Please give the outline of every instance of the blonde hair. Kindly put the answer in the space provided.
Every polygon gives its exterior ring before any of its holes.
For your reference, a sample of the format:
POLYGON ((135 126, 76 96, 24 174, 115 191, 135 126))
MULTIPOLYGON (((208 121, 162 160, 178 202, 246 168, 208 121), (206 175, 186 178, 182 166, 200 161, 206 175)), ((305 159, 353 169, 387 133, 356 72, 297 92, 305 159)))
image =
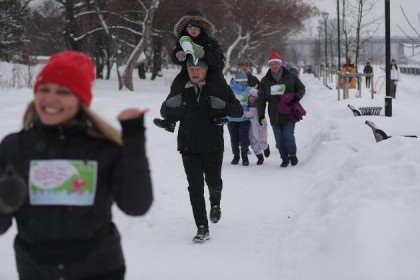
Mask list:
MULTIPOLYGON (((120 131, 108 123, 97 115, 84 104, 80 102, 79 118, 88 124, 88 129, 86 130, 86 134, 92 137, 97 138, 102 138, 107 139, 117 144, 122 145, 123 143, 121 133, 120 131)), ((38 114, 37 114, 34 101, 31 101, 27 106, 23 119, 23 129, 27 130, 33 127, 36 119, 38 118, 38 114)))

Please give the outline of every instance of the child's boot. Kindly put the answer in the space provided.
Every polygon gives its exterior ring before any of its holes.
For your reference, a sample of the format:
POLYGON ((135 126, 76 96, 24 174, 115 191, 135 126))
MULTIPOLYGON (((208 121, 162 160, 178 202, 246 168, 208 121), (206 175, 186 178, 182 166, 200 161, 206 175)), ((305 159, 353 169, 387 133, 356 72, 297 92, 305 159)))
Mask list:
POLYGON ((256 155, 258 159, 257 164, 258 165, 262 165, 264 161, 264 158, 262 154, 258 154, 256 155))
POLYGON ((264 155, 267 159, 270 155, 270 151, 269 144, 266 149, 264 151, 264 155))
POLYGON ((154 124, 159 127, 164 129, 169 132, 171 132, 173 133, 175 129, 175 123, 170 121, 166 119, 163 119, 155 118, 153 121, 154 124))

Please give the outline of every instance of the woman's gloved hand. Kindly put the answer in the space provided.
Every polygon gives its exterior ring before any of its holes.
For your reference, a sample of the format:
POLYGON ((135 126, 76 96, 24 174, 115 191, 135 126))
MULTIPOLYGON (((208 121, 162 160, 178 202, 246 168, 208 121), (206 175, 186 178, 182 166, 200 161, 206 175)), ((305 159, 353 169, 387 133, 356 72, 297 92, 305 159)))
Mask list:
POLYGON ((16 174, 15 169, 10 165, 6 167, 4 175, 0 177, 0 214, 10 214, 14 212, 19 209, 22 205, 24 201, 27 194, 27 186, 24 180, 16 174))

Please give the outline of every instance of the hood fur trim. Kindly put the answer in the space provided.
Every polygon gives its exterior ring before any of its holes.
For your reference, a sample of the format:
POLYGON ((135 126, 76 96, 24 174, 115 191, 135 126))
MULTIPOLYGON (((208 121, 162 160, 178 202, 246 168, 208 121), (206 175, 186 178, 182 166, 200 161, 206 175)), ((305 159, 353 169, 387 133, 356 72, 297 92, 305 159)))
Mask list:
POLYGON ((214 30, 214 27, 212 23, 205 18, 201 16, 191 16, 187 15, 180 18, 174 27, 174 34, 179 38, 181 34, 185 28, 187 24, 193 24, 201 27, 205 33, 209 36, 211 36, 214 30))

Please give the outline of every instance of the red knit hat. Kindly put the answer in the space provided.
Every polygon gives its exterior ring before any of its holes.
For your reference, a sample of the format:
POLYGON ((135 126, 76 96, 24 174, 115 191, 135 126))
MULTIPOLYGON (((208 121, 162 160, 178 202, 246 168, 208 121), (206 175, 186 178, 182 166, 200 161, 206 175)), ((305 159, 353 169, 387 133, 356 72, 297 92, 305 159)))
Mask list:
POLYGON ((35 93, 40 85, 47 83, 54 83, 67 88, 76 96, 78 97, 81 102, 88 106, 90 105, 92 98, 92 94, 91 90, 92 84, 95 78, 95 72, 93 62, 89 57, 82 53, 74 51, 66 51, 53 55, 48 62, 37 76, 34 88, 35 93))
POLYGON ((348 57, 347 59, 346 57, 346 60, 347 64, 351 64, 352 63, 352 59, 348 57))
POLYGON ((280 64, 282 64, 282 61, 280 57, 277 53, 273 53, 269 56, 268 60, 268 64, 269 66, 271 62, 276 62, 280 64))

